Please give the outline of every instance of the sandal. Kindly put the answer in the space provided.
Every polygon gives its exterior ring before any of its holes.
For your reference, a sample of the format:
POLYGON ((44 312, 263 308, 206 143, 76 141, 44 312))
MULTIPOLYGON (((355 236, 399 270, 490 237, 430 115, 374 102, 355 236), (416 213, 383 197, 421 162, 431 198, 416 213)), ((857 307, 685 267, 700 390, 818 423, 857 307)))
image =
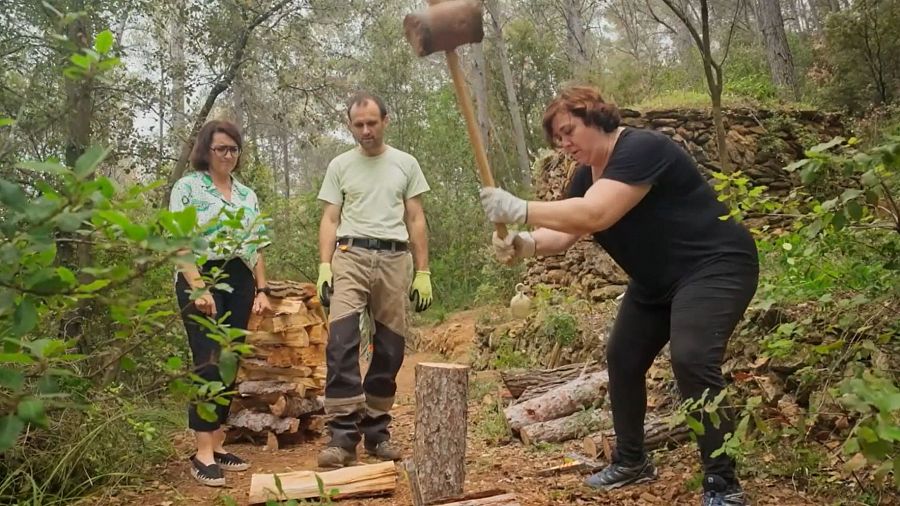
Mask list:
POLYGON ((249 463, 248 463, 239 457, 231 453, 224 453, 214 452, 214 458, 217 465, 222 469, 226 471, 243 471, 249 469, 249 463))
POLYGON ((194 454, 190 459, 192 465, 191 470, 191 475, 199 482, 204 485, 212 487, 220 487, 225 485, 225 479, 221 468, 216 464, 206 465, 199 461, 194 454))

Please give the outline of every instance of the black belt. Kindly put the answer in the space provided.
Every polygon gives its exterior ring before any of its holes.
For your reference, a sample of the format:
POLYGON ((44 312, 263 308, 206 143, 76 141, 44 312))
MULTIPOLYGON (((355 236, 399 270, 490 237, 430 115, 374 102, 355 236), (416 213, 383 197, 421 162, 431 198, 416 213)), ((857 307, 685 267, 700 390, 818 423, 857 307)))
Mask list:
POLYGON ((337 244, 342 246, 359 247, 372 250, 405 251, 409 248, 406 242, 373 238, 365 238, 343 237, 337 240, 337 244))

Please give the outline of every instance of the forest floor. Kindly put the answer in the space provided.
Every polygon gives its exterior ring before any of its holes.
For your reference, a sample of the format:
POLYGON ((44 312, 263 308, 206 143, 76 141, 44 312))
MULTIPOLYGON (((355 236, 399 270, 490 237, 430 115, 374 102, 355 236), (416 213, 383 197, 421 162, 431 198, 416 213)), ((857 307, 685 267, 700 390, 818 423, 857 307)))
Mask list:
MULTIPOLYGON (((560 445, 544 445, 528 448, 515 439, 497 438, 494 428, 499 380, 496 371, 484 371, 474 375, 470 397, 466 492, 501 488, 516 493, 522 506, 557 505, 693 505, 699 502, 699 462, 694 445, 687 444, 675 449, 657 452, 654 457, 660 472, 658 481, 609 493, 595 491, 583 485, 584 474, 574 473, 545 477, 538 476, 537 471, 563 463, 562 456, 568 451, 581 451, 579 440, 560 445)), ((180 457, 160 467, 155 480, 142 490, 120 492, 116 495, 89 499, 90 504, 164 506, 229 504, 226 495, 241 505, 247 504, 251 473, 268 473, 315 469, 317 453, 326 445, 325 433, 307 442, 271 451, 260 445, 234 444, 229 449, 251 462, 251 470, 241 473, 227 473, 227 487, 217 489, 199 485, 189 475, 188 457, 192 451, 190 434, 186 430, 175 435, 180 457)), ((393 441, 409 456, 412 452, 414 429, 414 370, 416 364, 425 361, 465 361, 475 336, 476 312, 470 311, 455 314, 436 327, 419 329, 421 344, 441 342, 442 356, 424 349, 408 355, 398 378, 398 389, 392 429, 393 441)), ((755 505, 803 505, 848 504, 838 499, 812 495, 797 488, 795 480, 788 478, 780 480, 749 478, 742 483, 755 505)), ((411 505, 408 486, 402 478, 395 494, 391 497, 337 501, 341 506, 411 505)), ((361 457, 363 463, 374 463, 361 457)))

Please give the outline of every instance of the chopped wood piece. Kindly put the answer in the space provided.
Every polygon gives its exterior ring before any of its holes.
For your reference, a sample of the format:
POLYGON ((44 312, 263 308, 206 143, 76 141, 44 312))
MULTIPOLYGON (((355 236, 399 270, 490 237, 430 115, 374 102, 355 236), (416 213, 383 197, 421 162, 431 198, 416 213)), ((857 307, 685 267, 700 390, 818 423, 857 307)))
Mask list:
POLYGON ((246 338, 247 344, 255 345, 255 355, 264 357, 274 349, 279 347, 302 348, 310 345, 309 336, 303 327, 297 328, 278 333, 270 332, 259 330, 249 332, 246 338))
MULTIPOLYGON (((237 385, 239 395, 246 396, 256 395, 296 393, 299 385, 290 382, 274 381, 243 381, 237 385)), ((305 390, 301 385, 301 390, 305 390)), ((304 392, 300 392, 301 397, 304 392)))
POLYGON ((323 409, 323 403, 321 399, 317 398, 310 399, 293 397, 281 395, 275 402, 269 405, 270 411, 273 415, 283 417, 291 417, 298 418, 302 416, 317 412, 323 409))
POLYGON ((300 471, 277 474, 281 484, 281 494, 276 486, 274 474, 252 474, 249 495, 249 504, 263 503, 270 499, 279 500, 320 498, 316 475, 322 480, 326 492, 337 488, 337 498, 378 496, 392 494, 396 490, 398 473, 393 462, 384 462, 376 464, 353 466, 327 472, 300 471))
POLYGON ((571 472, 580 472, 585 471, 590 472, 594 472, 606 466, 604 464, 586 456, 578 454, 570 453, 565 455, 563 464, 540 470, 535 475, 545 477, 571 472))
POLYGON ((295 418, 280 418, 268 413, 263 413, 253 412, 249 410, 243 410, 236 413, 230 414, 226 422, 229 426, 248 429, 254 432, 263 433, 269 431, 277 433, 293 433, 297 431, 299 427, 299 420, 295 418))
POLYGON ((509 493, 504 493, 504 494, 472 499, 466 499, 459 501, 446 503, 448 502, 437 503, 441 506, 521 506, 515 494, 509 493))

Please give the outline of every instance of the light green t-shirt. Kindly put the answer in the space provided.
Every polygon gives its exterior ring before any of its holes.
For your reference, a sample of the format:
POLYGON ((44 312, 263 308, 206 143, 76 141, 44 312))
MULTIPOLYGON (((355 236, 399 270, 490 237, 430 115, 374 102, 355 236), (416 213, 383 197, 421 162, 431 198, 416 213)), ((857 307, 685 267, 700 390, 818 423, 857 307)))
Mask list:
POLYGON ((416 158, 402 151, 388 146, 384 153, 373 157, 367 156, 356 148, 335 157, 328 166, 318 199, 341 207, 341 217, 337 232, 337 237, 360 237, 402 241, 408 241, 408 232, 404 221, 405 201, 430 190, 416 158))

